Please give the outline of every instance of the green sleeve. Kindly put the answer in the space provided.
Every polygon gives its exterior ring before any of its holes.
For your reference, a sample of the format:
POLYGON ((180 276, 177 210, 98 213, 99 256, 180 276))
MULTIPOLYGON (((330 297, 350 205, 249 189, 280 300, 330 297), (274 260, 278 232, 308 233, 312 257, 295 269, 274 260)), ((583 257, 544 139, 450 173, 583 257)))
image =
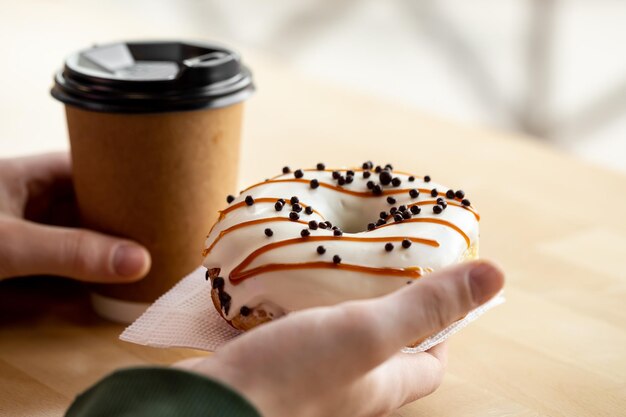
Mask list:
POLYGON ((248 401, 231 389, 215 381, 197 374, 170 368, 158 368, 133 368, 120 370, 108 376, 77 397, 66 413, 66 417, 168 417, 172 416, 181 417, 220 417, 224 416, 251 417, 260 417, 260 415, 248 401))

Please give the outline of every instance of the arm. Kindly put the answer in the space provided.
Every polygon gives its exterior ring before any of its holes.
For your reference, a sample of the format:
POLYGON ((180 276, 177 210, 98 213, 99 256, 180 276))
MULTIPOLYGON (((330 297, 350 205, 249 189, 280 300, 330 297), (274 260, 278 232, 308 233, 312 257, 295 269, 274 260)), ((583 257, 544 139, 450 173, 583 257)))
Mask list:
POLYGON ((150 417, 190 417, 194 416, 213 417, 231 416, 244 417, 261 417, 250 403, 233 390, 218 382, 198 374, 170 368, 158 368, 131 368, 117 371, 99 382, 78 397, 67 412, 65 417, 104 417, 117 416, 150 417))

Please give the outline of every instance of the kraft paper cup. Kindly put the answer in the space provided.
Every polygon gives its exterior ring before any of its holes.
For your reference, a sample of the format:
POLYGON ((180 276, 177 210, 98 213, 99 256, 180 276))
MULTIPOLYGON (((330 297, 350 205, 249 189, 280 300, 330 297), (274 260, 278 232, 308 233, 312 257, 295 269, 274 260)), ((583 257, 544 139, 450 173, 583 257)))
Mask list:
POLYGON ((233 52, 213 45, 170 43, 130 43, 107 45, 80 52, 69 58, 63 71, 57 75, 52 95, 65 103, 73 166, 74 184, 83 227, 134 240, 148 248, 152 258, 152 267, 146 278, 135 283, 93 286, 93 307, 103 317, 122 322, 132 322, 146 307, 201 264, 203 242, 214 219, 210 215, 217 212, 227 194, 236 190, 243 102, 252 92, 251 76, 233 52))

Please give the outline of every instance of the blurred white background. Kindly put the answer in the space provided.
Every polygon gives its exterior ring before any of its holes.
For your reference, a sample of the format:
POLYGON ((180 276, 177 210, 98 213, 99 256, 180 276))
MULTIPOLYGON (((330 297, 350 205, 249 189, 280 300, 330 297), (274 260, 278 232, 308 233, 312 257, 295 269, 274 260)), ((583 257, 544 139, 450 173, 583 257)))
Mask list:
POLYGON ((261 54, 297 71, 361 92, 402 101, 428 112, 465 123, 485 125, 523 132, 606 167, 626 172, 626 56, 623 45, 626 38, 626 3, 622 0, 473 0, 464 2, 416 0, 303 0, 296 2, 285 0, 176 0, 110 0, 103 2, 87 0, 19 1, 0 0, 0 53, 2 57, 0 157, 66 147, 62 107, 48 96, 52 75, 68 53, 91 44, 124 39, 160 39, 183 38, 215 40, 261 54))

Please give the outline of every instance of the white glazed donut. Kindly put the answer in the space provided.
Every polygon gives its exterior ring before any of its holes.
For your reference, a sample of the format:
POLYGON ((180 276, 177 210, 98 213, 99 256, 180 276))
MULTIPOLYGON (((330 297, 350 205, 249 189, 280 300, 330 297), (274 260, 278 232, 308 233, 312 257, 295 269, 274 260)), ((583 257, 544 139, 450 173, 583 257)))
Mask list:
POLYGON ((433 182, 426 176, 422 178, 391 170, 391 165, 374 167, 370 161, 358 169, 326 169, 322 163, 315 169, 291 171, 285 166, 283 174, 247 188, 236 198, 228 196, 229 206, 220 212, 220 217, 208 235, 203 253, 207 276, 212 281, 212 298, 217 310, 234 327, 245 330, 292 311, 318 306, 332 305, 348 300, 371 298, 389 293, 430 272, 461 261, 478 257, 479 216, 460 190, 454 191, 433 182))

